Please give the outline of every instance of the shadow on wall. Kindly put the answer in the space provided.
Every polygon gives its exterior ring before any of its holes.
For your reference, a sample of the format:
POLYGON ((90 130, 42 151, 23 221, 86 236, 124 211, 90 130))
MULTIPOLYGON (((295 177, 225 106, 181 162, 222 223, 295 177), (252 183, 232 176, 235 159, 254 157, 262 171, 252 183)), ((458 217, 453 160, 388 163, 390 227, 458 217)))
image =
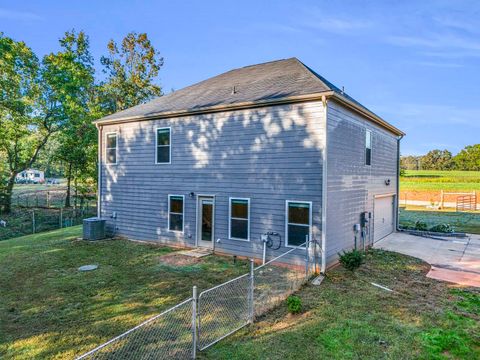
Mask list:
MULTIPOLYGON (((195 240, 195 201, 189 201, 188 193, 218 194, 216 213, 218 219, 215 238, 228 238, 228 227, 227 215, 228 213, 228 196, 248 197, 252 199, 251 218, 251 239, 258 239, 261 233, 272 230, 285 232, 285 199, 313 201, 313 233, 316 238, 320 238, 321 214, 322 156, 324 136, 324 111, 321 103, 285 105, 239 111, 217 113, 105 126, 103 132, 118 131, 118 160, 116 165, 102 165, 103 216, 109 217, 114 210, 125 219, 128 211, 129 224, 122 222, 120 231, 147 240, 159 240, 163 237, 175 238, 183 244, 192 244, 195 240), (168 209, 166 193, 185 195, 185 239, 183 234, 167 232, 168 209), (171 127, 171 164, 155 164, 155 129, 161 127, 171 127), (149 231, 155 223, 155 232, 149 231)), ((253 246, 262 247, 258 240, 253 246)))

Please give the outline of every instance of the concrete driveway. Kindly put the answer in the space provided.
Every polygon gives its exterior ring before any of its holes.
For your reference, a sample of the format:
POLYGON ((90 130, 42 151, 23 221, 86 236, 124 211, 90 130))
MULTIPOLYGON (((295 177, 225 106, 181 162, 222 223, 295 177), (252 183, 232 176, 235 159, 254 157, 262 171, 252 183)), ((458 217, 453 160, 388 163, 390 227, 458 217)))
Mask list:
POLYGON ((400 232, 392 234, 377 242, 374 247, 396 252, 419 258, 427 262, 433 266, 427 276, 435 279, 452 282, 462 285, 480 287, 480 235, 469 235, 465 238, 456 238, 444 237, 435 239, 411 235, 405 233, 400 232))

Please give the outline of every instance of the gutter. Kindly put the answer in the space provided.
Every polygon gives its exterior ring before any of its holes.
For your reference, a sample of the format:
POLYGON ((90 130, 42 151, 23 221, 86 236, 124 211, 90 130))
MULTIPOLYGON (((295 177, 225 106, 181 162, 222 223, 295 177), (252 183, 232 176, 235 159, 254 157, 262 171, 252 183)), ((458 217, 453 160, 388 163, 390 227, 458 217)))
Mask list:
POLYGON ((397 136, 401 136, 405 135, 402 131, 387 122, 372 112, 360 105, 348 99, 344 96, 334 91, 325 91, 325 92, 303 95, 298 95, 271 100, 263 100, 243 102, 232 104, 226 104, 173 111, 162 112, 145 116, 141 115, 133 116, 129 116, 112 119, 106 118, 95 121, 95 125, 107 125, 131 122, 170 118, 175 118, 185 116, 214 113, 218 112, 258 108, 266 106, 306 102, 309 101, 322 101, 331 98, 366 117, 373 122, 390 131, 397 136))
POLYGON ((322 215, 321 219, 322 223, 321 240, 321 266, 320 273, 325 275, 326 267, 326 244, 327 216, 327 212, 328 180, 327 163, 328 135, 327 137, 328 129, 328 110, 327 101, 325 97, 323 103, 325 111, 325 120, 324 141, 324 145, 322 157, 322 198, 322 215))
POLYGON ((97 163, 98 170, 98 174, 97 195, 97 217, 100 218, 102 213, 101 210, 101 200, 102 192, 101 194, 102 180, 102 148, 103 150, 102 137, 103 127, 98 124, 95 124, 98 132, 98 147, 97 151, 98 151, 97 157, 98 165, 97 163))
POLYGON ((398 136, 397 141, 397 171, 396 192, 396 212, 395 227, 396 231, 399 231, 399 209, 400 197, 399 199, 400 191, 399 193, 400 185, 400 142, 404 136, 405 134, 398 136))

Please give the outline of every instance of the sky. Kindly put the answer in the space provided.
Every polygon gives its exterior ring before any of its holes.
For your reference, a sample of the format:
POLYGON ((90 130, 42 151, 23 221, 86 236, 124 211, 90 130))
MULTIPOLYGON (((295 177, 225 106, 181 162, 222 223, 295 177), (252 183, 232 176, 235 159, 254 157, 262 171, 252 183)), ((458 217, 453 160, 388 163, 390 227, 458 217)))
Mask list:
POLYGON ((296 57, 323 76, 383 118, 407 133, 400 148, 403 155, 419 155, 436 148, 449 150, 455 154, 466 145, 480 143, 480 0, 426 1, 343 1, 339 0, 295 1, 120 1, 79 1, 10 1, 0 0, 0 32, 17 40, 25 41, 39 57, 59 50, 58 40, 67 29, 83 30, 90 36, 91 50, 100 70, 99 58, 106 53, 106 44, 111 38, 119 42, 129 31, 146 32, 165 60, 158 79, 165 94, 234 68, 285 58, 296 57))

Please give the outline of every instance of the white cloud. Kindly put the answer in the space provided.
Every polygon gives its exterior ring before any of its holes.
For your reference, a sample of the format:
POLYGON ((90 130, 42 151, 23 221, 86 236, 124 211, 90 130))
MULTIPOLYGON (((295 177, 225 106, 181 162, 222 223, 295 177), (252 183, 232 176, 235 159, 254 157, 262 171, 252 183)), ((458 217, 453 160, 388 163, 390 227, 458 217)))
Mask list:
POLYGON ((373 24, 368 21, 336 17, 326 17, 323 16, 305 23, 305 25, 311 28, 315 28, 331 32, 344 34, 359 30, 371 28, 373 24))
POLYGON ((24 21, 33 20, 41 20, 44 19, 40 16, 34 13, 30 12, 18 11, 1 8, 0 9, 0 19, 15 20, 20 20, 24 21))

